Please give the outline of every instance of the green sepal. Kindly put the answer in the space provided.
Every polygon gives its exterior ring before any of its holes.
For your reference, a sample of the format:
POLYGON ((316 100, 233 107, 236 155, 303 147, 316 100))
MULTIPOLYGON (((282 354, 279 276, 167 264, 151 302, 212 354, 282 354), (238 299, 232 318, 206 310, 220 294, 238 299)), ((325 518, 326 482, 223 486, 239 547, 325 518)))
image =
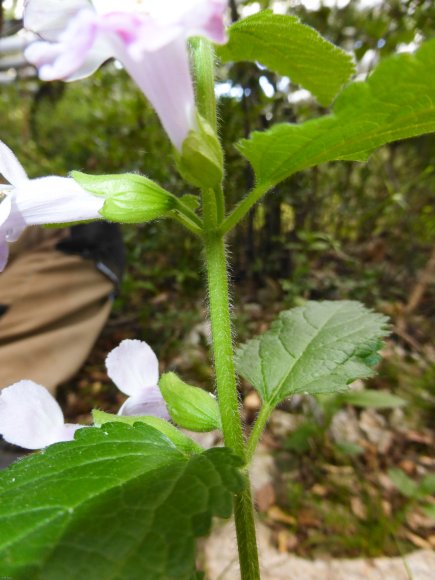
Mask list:
POLYGON ((200 205, 200 201, 197 195, 189 194, 184 194, 180 199, 180 201, 192 211, 196 211, 200 205))
POLYGON ((175 208, 177 204, 177 198, 146 177, 131 173, 115 175, 105 175, 95 176, 73 171, 70 176, 84 189, 95 195, 105 197, 104 207, 99 211, 106 220, 123 223, 142 223, 166 216, 168 212, 175 208))
POLYGON ((201 432, 211 431, 215 429, 221 429, 221 421, 219 407, 217 401, 211 394, 200 388, 189 385, 184 382, 175 374, 171 372, 162 375, 159 382, 159 387, 167 405, 168 411, 173 421, 181 427, 192 431, 201 432))
POLYGON ((137 423, 142 423, 154 428, 167 437, 171 442, 175 444, 178 449, 188 454, 201 453, 204 449, 181 432, 175 427, 163 419, 151 416, 133 416, 131 417, 115 415, 95 409, 92 412, 95 427, 100 427, 104 424, 113 422, 122 423, 132 426, 137 423))
POLYGON ((57 223, 45 224, 41 224, 41 227, 45 229, 60 229, 72 227, 78 225, 80 225, 89 224, 99 220, 86 220, 82 221, 68 222, 57 223))
POLYGON ((219 141, 216 134, 208 122, 199 115, 197 115, 197 123, 198 129, 195 131, 190 131, 183 143, 181 153, 177 152, 175 153, 177 168, 181 176, 189 183, 201 189, 206 188, 215 188, 221 184, 223 177, 223 152, 219 141))

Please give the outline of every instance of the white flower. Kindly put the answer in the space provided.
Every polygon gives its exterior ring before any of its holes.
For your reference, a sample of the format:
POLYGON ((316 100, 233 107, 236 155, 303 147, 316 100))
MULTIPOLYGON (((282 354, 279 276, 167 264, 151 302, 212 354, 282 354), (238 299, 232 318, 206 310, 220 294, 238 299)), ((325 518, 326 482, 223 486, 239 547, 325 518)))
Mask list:
POLYGON ((8 257, 8 242, 15 242, 27 226, 34 225, 74 222, 101 218, 99 211, 105 202, 104 198, 92 195, 83 189, 71 178, 65 178, 54 176, 32 179, 28 178, 25 171, 11 150, 0 140, 0 173, 9 183, 5 185, 0 183, 0 272, 4 270, 8 257))
POLYGON ((35 32, 44 40, 31 44, 26 51, 26 58, 39 69, 40 78, 44 80, 62 79, 70 81, 90 75, 104 62, 113 56, 120 61, 154 107, 168 135, 176 148, 180 150, 183 142, 190 130, 196 130, 195 104, 194 93, 189 64, 187 38, 194 36, 204 36, 217 43, 225 43, 224 14, 228 0, 79 0, 27 0, 24 13, 24 24, 26 28, 35 32))
POLYGON ((137 416, 150 415, 169 420, 169 414, 165 402, 158 386, 159 373, 158 360, 154 352, 146 342, 135 340, 123 340, 120 345, 111 351, 106 359, 106 366, 108 375, 121 391, 129 396, 120 409, 117 415, 137 416))
POLYGON ((58 403, 50 394, 46 388, 29 380, 23 380, 0 391, 0 433, 7 442, 31 450, 40 449, 57 442, 73 440, 76 429, 84 427, 81 425, 65 424, 62 411, 58 403))
MULTIPOLYGON (((29 449, 39 449, 58 442, 73 440, 75 431, 86 426, 82 425, 65 424, 61 408, 45 387, 28 380, 23 380, 0 391, 0 433, 7 442, 29 449)), ((137 340, 125 340, 107 355, 106 365, 109 376, 122 392, 130 396, 120 408, 118 415, 131 416, 155 416, 166 420, 170 418, 162 395, 157 385, 159 377, 157 357, 147 343, 137 340)))

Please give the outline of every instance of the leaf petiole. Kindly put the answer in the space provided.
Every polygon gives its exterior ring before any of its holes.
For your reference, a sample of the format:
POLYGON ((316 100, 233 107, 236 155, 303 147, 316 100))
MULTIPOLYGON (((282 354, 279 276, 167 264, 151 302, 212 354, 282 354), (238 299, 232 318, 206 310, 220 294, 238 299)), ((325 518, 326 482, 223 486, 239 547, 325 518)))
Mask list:
POLYGON ((246 461, 248 465, 252 459, 256 449, 261 436, 265 428, 267 422, 274 407, 264 402, 258 414, 253 427, 249 438, 247 443, 246 452, 246 461))
POLYGON ((263 183, 256 186, 233 210, 222 223, 220 230, 223 236, 224 235, 233 229, 245 216, 256 203, 270 190, 272 186, 268 184, 263 183))

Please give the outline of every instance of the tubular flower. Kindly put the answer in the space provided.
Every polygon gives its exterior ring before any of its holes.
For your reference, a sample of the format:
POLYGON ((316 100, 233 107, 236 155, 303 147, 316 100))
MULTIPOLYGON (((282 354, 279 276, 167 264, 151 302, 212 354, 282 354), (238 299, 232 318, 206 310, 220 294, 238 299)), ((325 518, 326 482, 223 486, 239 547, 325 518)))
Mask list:
POLYGON ((120 408, 118 415, 130 416, 149 415, 169 420, 169 414, 165 402, 158 386, 159 373, 157 357, 148 344, 138 340, 123 340, 120 345, 111 351, 107 357, 106 364, 108 375, 121 391, 130 396, 120 408))
POLYGON ((63 414, 59 405, 46 388, 29 380, 23 380, 2 390, 0 394, 0 433, 7 442, 32 450, 39 449, 58 442, 73 440, 75 431, 84 426, 80 425, 65 424, 63 414))
POLYGON ((0 141, 0 175, 10 183, 5 185, 0 183, 0 273, 4 268, 7 262, 9 252, 8 243, 16 241, 27 226, 34 225, 73 222, 101 218, 99 211, 102 207, 104 202, 103 198, 94 196, 83 189, 71 178, 65 178, 52 176, 35 179, 29 179, 20 163, 12 152, 4 143, 0 141))
POLYGON ((216 43, 224 43, 226 39, 223 18, 228 0, 31 0, 27 0, 25 5, 24 20, 25 27, 37 33, 43 40, 31 44, 26 51, 26 58, 39 69, 40 78, 44 80, 64 79, 68 81, 89 76, 106 60, 113 57, 119 60, 152 104, 174 146, 179 150, 189 131, 196 129, 194 92, 190 70, 188 50, 186 40, 193 36, 204 36, 216 43))

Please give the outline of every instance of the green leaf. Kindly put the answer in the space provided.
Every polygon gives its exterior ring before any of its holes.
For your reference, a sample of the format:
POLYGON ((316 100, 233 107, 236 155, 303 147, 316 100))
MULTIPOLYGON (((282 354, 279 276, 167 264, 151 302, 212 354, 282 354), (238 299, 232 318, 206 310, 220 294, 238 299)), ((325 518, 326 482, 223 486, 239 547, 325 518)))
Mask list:
POLYGON ((407 497, 412 499, 416 499, 419 494, 419 487, 417 483, 410 478, 400 469, 396 468, 388 469, 388 475, 390 479, 395 486, 401 493, 407 497))
POLYGON ((174 209, 178 200, 171 194, 146 177, 131 173, 116 175, 104 175, 96 176, 74 171, 70 174, 81 187, 93 194, 105 197, 106 201, 100 213, 106 220, 124 223, 140 223, 150 221, 160 217, 164 217, 170 210, 174 209))
POLYGON ((190 579, 195 571, 195 538, 209 532, 212 516, 230 517, 233 494, 240 491, 244 482, 238 470, 240 462, 227 448, 214 449, 192 456, 182 453, 161 433, 146 424, 137 424, 133 427, 119 423, 110 423, 99 429, 91 428, 78 430, 75 442, 56 444, 39 453, 18 462, 0 474, 0 574, 19 580, 34 578, 73 580, 117 579, 145 580, 190 579))
POLYGON ((380 409, 397 408, 406 405, 407 402, 403 399, 386 391, 364 390, 358 391, 350 391, 340 395, 340 400, 345 403, 360 407, 380 409))
POLYGON ((143 423, 156 429, 164 435, 181 450, 189 454, 202 452, 204 449, 191 439, 185 435, 167 421, 153 416, 134 416, 132 417, 115 415, 95 409, 92 412, 95 427, 99 427, 107 423, 118 422, 127 424, 132 426, 137 423, 143 423))
POLYGON ((175 423, 184 428, 193 431, 204 432, 211 431, 215 429, 221 429, 221 423, 219 407, 217 401, 211 394, 200 388, 194 387, 184 383, 175 373, 166 373, 161 376, 159 383, 159 387, 165 400, 170 416, 175 423))
POLYGON ((264 402, 271 406, 275 405, 283 399, 296 393, 318 394, 335 392, 345 390, 348 384, 357 379, 372 376, 374 372, 372 368, 378 358, 373 356, 379 349, 382 343, 380 339, 387 334, 387 320, 384 316, 369 311, 360 303, 351 301, 307 302, 304 306, 282 312, 269 331, 240 347, 237 352, 236 361, 238 372, 255 387, 264 402))
POLYGON ((288 437, 285 442, 285 448, 290 449, 300 454, 305 453, 312 447, 312 443, 323 431, 322 427, 315 423, 310 421, 307 421, 301 425, 292 433, 288 437))
POLYGON ((435 130, 435 39, 423 44, 416 54, 403 54, 395 55, 382 61, 365 82, 353 82, 338 97, 333 108, 333 114, 297 125, 293 124, 279 124, 264 132, 254 132, 248 140, 239 141, 238 148, 254 167, 259 186, 270 187, 300 170, 333 160, 345 160, 364 161, 377 148, 387 143, 428 133, 435 130))
POLYGON ((360 455, 364 452, 364 449, 359 445, 349 441, 343 441, 334 444, 334 447, 340 452, 348 456, 352 457, 360 455))
POLYGON ((434 495, 435 493, 435 474, 429 474, 424 477, 421 481, 419 485, 419 493, 423 496, 430 495, 434 495))
POLYGON ((293 82, 301 85, 314 94, 322 105, 329 105, 345 82, 346 83, 354 72, 353 57, 326 40, 314 29, 301 23, 297 17, 275 14, 270 10, 265 10, 233 24, 228 30, 229 40, 226 45, 216 47, 217 53, 223 61, 248 61, 257 62, 282 75, 289 76, 293 82))
POLYGON ((434 519, 435 521, 435 504, 426 504, 421 507, 421 508, 428 517, 434 519))

